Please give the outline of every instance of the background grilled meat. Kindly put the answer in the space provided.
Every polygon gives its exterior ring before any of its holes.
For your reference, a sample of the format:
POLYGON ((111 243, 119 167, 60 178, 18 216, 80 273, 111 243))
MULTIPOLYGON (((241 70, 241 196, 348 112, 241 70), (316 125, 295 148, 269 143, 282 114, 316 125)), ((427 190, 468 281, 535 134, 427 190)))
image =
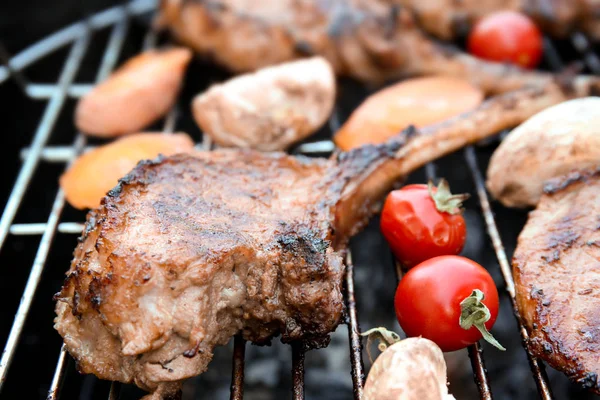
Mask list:
POLYGON ((408 7, 414 12, 421 26, 427 31, 443 39, 452 39, 458 36, 466 35, 476 20, 494 12, 504 10, 512 10, 525 13, 532 17, 544 31, 558 37, 562 37, 576 30, 581 30, 596 39, 600 36, 600 1, 596 0, 463 0, 459 1, 451 0, 390 0, 408 7))
POLYGON ((545 85, 553 77, 546 73, 527 71, 506 64, 486 62, 466 54, 457 49, 432 41, 420 28, 408 9, 388 0, 263 0, 259 2, 248 0, 161 0, 162 22, 168 26, 178 39, 202 54, 210 56, 233 71, 242 72, 310 55, 322 55, 330 62, 338 74, 346 75, 365 81, 378 82, 405 76, 441 74, 465 78, 488 93, 504 92, 528 85, 545 85))
POLYGON ((600 367, 598 361, 600 351, 600 168, 594 171, 576 172, 550 182, 546 187, 547 194, 543 196, 536 210, 531 213, 528 221, 519 238, 513 261, 513 271, 516 283, 517 299, 519 310, 530 333, 530 347, 536 355, 584 386, 600 394, 598 378, 600 367))

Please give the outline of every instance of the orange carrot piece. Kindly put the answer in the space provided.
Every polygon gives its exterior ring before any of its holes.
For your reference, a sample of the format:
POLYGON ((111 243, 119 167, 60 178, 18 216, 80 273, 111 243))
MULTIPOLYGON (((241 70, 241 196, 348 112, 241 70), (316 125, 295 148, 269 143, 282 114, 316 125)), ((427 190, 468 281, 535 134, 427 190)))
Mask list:
POLYGON ((106 145, 101 146, 80 156, 60 178, 60 186, 64 190, 67 201, 76 208, 82 209, 98 207, 105 194, 117 184, 119 179, 131 171, 138 161, 146 159, 153 159, 160 154, 169 155, 192 151, 194 143, 188 135, 181 133, 170 135, 155 133, 139 133, 122 138, 106 145))
POLYGON ((481 90, 465 81, 450 77, 434 76, 407 80, 393 85, 377 92, 366 99, 352 114, 348 120, 334 136, 335 143, 343 150, 348 150, 366 144, 375 144, 384 142, 410 125, 421 127, 440 122, 449 118, 471 110, 478 106, 484 100, 484 95, 481 90))
POLYGON ((103 137, 111 137, 138 132, 167 113, 174 103, 181 86, 186 68, 190 61, 192 56, 191 50, 184 48, 174 48, 167 50, 150 50, 134 57, 128 61, 111 75, 108 79, 101 83, 80 99, 75 112, 75 123, 78 129, 89 135, 103 137))

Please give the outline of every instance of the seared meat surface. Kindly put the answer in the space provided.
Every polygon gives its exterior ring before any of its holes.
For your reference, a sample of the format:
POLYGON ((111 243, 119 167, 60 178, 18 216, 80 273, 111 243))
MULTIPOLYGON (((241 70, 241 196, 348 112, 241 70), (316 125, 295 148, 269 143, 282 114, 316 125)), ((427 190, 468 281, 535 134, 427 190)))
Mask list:
POLYGON ((402 177, 434 159, 521 122, 542 109, 563 100, 568 95, 552 84, 548 89, 526 89, 490 99, 474 111, 417 132, 409 129, 383 145, 361 147, 325 160, 243 150, 226 150, 179 155, 140 164, 105 198, 101 207, 90 213, 64 285, 57 298, 55 325, 82 372, 113 380, 134 383, 159 397, 176 391, 181 380, 205 371, 215 345, 226 343, 240 329, 246 339, 263 344, 279 332, 285 340, 321 338, 336 327, 342 312, 342 254, 348 239, 363 226, 385 193, 402 177))
POLYGON ((542 30, 554 36, 562 37, 571 33, 576 30, 583 31, 596 39, 600 37, 600 1, 596 0, 465 0, 458 1, 452 0, 392 0, 407 7, 413 11, 422 27, 430 33, 443 39, 452 39, 456 37, 465 35, 477 20, 494 12, 505 10, 512 10, 527 14, 535 20, 542 30))
POLYGON ((600 288, 600 169, 576 172, 549 182, 536 210, 530 213, 529 219, 519 238, 513 261, 513 266, 519 311, 530 334, 529 345, 533 353, 587 388, 600 393, 598 378, 600 371, 600 299, 598 295, 600 288))
POLYGON ((326 169, 333 167, 329 161, 288 157, 281 154, 260 156, 255 153, 217 151, 192 155, 181 155, 140 165, 110 193, 99 210, 89 215, 86 230, 75 252, 75 259, 58 300, 56 326, 83 371, 93 371, 101 378, 120 381, 134 381, 141 387, 152 390, 162 381, 177 381, 205 370, 216 344, 225 344, 240 329, 246 339, 259 343, 267 341, 274 333, 281 332, 283 340, 324 336, 336 326, 342 311, 341 285, 343 268, 341 257, 326 244, 332 239, 328 225, 321 226, 320 222, 331 220, 331 208, 324 199, 329 199, 326 169))
POLYGON ((405 76, 442 74, 466 79, 489 93, 505 92, 528 85, 544 86, 554 78, 550 74, 522 70, 513 66, 483 61, 431 40, 419 27, 410 11, 390 0, 161 0, 162 20, 180 40, 202 54, 213 56, 219 63, 237 72, 243 72, 310 55, 321 55, 329 61, 338 74, 351 76, 363 81, 380 82, 405 76))

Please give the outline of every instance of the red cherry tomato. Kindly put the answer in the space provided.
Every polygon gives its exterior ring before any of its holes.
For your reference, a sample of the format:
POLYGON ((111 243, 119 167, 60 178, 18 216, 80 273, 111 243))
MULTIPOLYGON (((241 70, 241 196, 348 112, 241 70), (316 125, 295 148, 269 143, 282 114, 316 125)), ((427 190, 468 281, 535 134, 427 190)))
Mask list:
POLYGON ((428 260, 411 269, 402 278, 397 288, 395 299, 396 314, 401 327, 409 337, 421 336, 433 341, 444 351, 454 351, 472 344, 482 338, 482 333, 474 326, 467 330, 460 326, 461 303, 477 289, 483 293, 484 298, 479 304, 483 303, 489 311, 489 319, 480 321, 487 329, 491 329, 497 317, 499 304, 497 289, 490 274, 478 264, 466 258, 458 256, 440 256, 428 260))
POLYGON ((466 237, 466 224, 460 212, 461 200, 465 199, 467 195, 452 195, 445 181, 441 181, 438 188, 432 187, 430 191, 427 185, 410 185, 390 193, 386 200, 382 211, 380 224, 382 232, 397 259, 409 268, 423 261, 436 256, 458 254, 462 250, 466 237))
POLYGON ((468 46, 469 52, 478 57, 488 60, 500 62, 509 62, 525 68, 534 68, 539 64, 543 51, 542 33, 529 17, 514 11, 500 11, 487 16, 477 22, 470 33, 468 40, 468 46))

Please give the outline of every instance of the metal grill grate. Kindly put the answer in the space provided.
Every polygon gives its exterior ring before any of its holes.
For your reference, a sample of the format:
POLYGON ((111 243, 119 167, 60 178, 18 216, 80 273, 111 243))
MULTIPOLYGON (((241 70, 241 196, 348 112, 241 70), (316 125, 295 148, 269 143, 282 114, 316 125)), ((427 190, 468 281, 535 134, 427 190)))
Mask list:
MULTIPOLYGON (((13 224, 14 219, 37 168, 41 162, 63 164, 67 165, 86 148, 85 135, 78 134, 71 146, 46 146, 64 104, 69 97, 78 98, 93 86, 75 83, 75 79, 94 32, 110 27, 111 31, 97 75, 97 82, 106 78, 115 65, 126 39, 131 17, 152 12, 156 5, 154 0, 134 0, 126 6, 116 7, 95 15, 87 20, 72 25, 43 40, 8 60, 5 66, 0 66, 0 83, 12 77, 22 88, 29 98, 47 100, 46 107, 30 146, 21 152, 23 163, 0 221, 0 248, 4 244, 8 235, 41 235, 37 253, 0 362, 0 391, 6 380, 6 375, 11 364, 45 266, 53 240, 57 233, 78 234, 82 231, 82 224, 73 222, 59 222, 65 202, 64 193, 58 189, 47 221, 43 223, 13 224), (38 84, 29 82, 21 71, 67 44, 70 48, 57 84, 38 84)), ((485 188, 483 176, 478 166, 476 150, 471 146, 464 149, 464 160, 471 173, 485 222, 515 314, 523 344, 527 343, 528 335, 520 320, 515 301, 515 290, 510 267, 485 188)), ((346 258, 345 297, 348 312, 347 321, 350 349, 351 372, 355 399, 361 399, 363 395, 364 371, 354 284, 354 269, 349 251, 346 258)), ((238 400, 243 399, 245 342, 239 335, 234 340, 231 399, 238 400)), ((293 343, 292 348, 292 391, 294 400, 304 399, 304 365, 305 347, 303 343, 293 343)), ((492 399, 481 347, 476 344, 468 349, 475 381, 482 399, 492 399)), ((571 37, 572 44, 592 72, 600 74, 600 61, 583 34, 576 34, 571 37)), ((540 395, 544 399, 552 399, 552 393, 542 365, 524 346, 540 395)), ((49 400, 59 399, 59 390, 65 374, 68 357, 64 345, 60 351, 48 396, 49 400)), ((327 153, 335 150, 331 140, 301 144, 296 151, 305 154, 327 153)), ((546 40, 546 61, 555 70, 562 68, 562 61, 552 42, 546 40)), ((164 132, 174 131, 177 121, 177 110, 173 109, 165 119, 163 127, 164 132)), ((155 32, 149 30, 144 41, 144 48, 154 47, 156 41, 155 32)), ((337 107, 330 121, 331 132, 337 130, 341 122, 337 107)), ((121 384, 113 383, 108 394, 109 399, 118 399, 121 384)), ((435 166, 431 164, 426 167, 427 176, 435 176, 435 166)), ((201 148, 211 149, 211 142, 205 139, 201 148)))

